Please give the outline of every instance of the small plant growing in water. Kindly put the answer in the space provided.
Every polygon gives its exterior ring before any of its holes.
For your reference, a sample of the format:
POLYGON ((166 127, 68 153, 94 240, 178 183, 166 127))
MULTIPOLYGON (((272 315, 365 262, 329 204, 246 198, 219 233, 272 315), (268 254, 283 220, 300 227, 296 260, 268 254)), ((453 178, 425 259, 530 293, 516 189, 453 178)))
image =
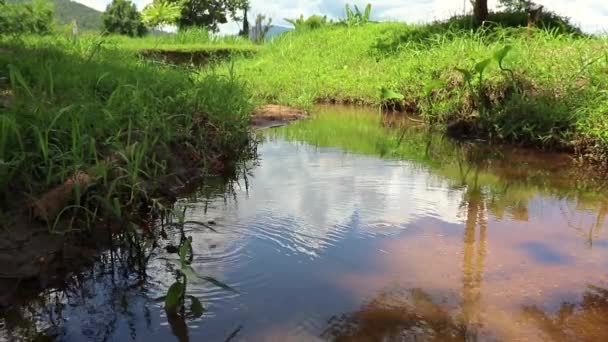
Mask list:
POLYGON ((380 88, 380 96, 382 105, 381 106, 381 110, 388 110, 390 107, 394 110, 398 109, 402 104, 404 99, 405 99, 404 95, 391 89, 384 87, 380 88))
POLYGON ((185 210, 177 216, 178 221, 176 225, 179 227, 182 234, 181 244, 178 250, 179 261, 176 281, 169 287, 166 296, 162 297, 167 315, 176 315, 180 314, 184 317, 191 318, 199 318, 204 312, 204 308, 201 301, 197 297, 187 294, 187 288, 189 283, 199 280, 202 280, 227 291, 233 292, 237 292, 236 290, 222 282, 212 277, 199 275, 191 266, 194 253, 192 246, 192 237, 185 237, 183 233, 183 228, 186 223, 185 218, 185 210), (186 299, 190 301, 190 307, 186 314, 186 299))

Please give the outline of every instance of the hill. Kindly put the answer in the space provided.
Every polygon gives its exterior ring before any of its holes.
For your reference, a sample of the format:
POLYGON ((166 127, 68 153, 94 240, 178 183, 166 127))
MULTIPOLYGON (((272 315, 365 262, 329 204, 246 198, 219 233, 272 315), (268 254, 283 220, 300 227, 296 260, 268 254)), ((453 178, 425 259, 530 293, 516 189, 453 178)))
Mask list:
MULTIPOLYGON (((102 12, 96 10, 76 2, 68 0, 49 0, 54 6, 55 18, 58 24, 62 25, 67 24, 71 24, 72 20, 76 20, 78 24, 79 29, 87 31, 92 30, 99 30, 102 24, 102 20, 101 18, 102 12)), ((22 2, 27 2, 30 0, 10 0, 6 1, 15 3, 22 2)))
MULTIPOLYGON (((265 36, 265 41, 269 41, 275 37, 287 32, 291 31, 294 29, 288 27, 273 25, 271 25, 268 31, 265 36)), ((253 38, 255 34, 254 30, 250 30, 250 38, 254 39, 253 38)))
POLYGON ((272 25, 267 33, 265 38, 268 40, 272 39, 274 37, 284 33, 288 32, 292 30, 292 28, 274 25, 272 25))

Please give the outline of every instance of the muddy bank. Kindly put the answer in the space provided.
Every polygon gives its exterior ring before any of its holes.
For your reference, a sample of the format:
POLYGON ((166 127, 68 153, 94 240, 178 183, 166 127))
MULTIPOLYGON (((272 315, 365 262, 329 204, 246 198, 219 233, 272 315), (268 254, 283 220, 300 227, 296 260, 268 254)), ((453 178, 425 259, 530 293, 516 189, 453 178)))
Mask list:
POLYGON ((235 56, 243 56, 250 57, 255 54, 255 50, 219 49, 189 51, 169 50, 161 49, 147 49, 139 52, 139 56, 143 58, 169 64, 182 65, 204 66, 214 62, 225 60, 235 56))
MULTIPOLYGON (((71 218, 57 219, 57 212, 48 208, 43 212, 54 215, 45 219, 30 211, 13 212, 10 223, 0 234, 0 262, 3 266, 0 270, 0 309, 12 305, 14 301, 23 296, 15 295, 26 287, 31 292, 60 284, 67 275, 91 264, 97 260, 101 252, 113 247, 126 246, 124 241, 118 235, 128 233, 158 241, 160 231, 155 222, 162 213, 155 209, 150 201, 138 199, 137 203, 124 203, 124 217, 118 218, 108 214, 100 214, 93 223, 75 213, 71 218)), ((172 173, 146 184, 150 197, 160 202, 165 208, 170 208, 179 196, 196 191, 210 175, 199 167, 190 167, 183 161, 180 167, 175 167, 172 173)), ((63 204, 58 202, 42 203, 46 207, 55 208, 59 206, 68 207, 75 201, 74 193, 70 192, 70 198, 61 198, 47 197, 46 201, 67 200, 63 204)), ((48 193, 58 191, 66 194, 60 186, 48 193)))
POLYGON ((267 105, 257 108, 252 115, 250 122, 251 126, 255 129, 260 129, 276 127, 285 125, 291 122, 308 118, 308 113, 305 111, 291 107, 278 105, 267 105))

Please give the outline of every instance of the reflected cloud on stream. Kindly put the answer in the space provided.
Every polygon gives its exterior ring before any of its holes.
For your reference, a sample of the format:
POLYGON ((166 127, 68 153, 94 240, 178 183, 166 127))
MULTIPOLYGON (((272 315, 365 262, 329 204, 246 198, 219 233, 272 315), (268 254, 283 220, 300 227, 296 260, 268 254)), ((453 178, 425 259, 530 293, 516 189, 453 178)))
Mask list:
MULTIPOLYGON (((41 292, 38 298, 0 313, 0 341, 44 334, 68 341, 100 340, 193 341, 205 340, 260 341, 379 341, 518 340, 606 340, 608 240, 605 230, 608 208, 603 177, 576 167, 567 156, 455 142, 417 127, 358 109, 321 108, 318 117, 265 133, 259 149, 260 159, 228 192, 202 193, 180 200, 175 207, 186 209, 186 221, 215 222, 214 231, 189 224, 185 229, 194 247, 193 269, 235 287, 240 293, 229 293, 203 283, 188 285, 188 293, 202 299, 206 310, 201 318, 190 320, 167 316, 156 299, 175 281, 169 255, 162 248, 152 249, 142 278, 129 273, 129 263, 111 263, 106 254, 94 269, 70 276, 65 286, 41 292)), ((169 239, 160 244, 175 243, 175 232, 168 231, 169 239)))

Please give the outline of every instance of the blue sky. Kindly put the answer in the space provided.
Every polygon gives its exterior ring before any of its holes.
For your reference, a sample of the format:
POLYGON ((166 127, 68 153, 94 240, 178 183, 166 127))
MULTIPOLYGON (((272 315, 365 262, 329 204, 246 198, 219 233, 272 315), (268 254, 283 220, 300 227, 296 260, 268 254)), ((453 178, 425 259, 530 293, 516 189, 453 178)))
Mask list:
MULTIPOLYGON (((416 23, 445 18, 453 14, 463 12, 464 5, 470 10, 470 0, 373 0, 370 1, 353 1, 362 7, 368 2, 373 5, 373 16, 378 20, 395 20, 416 23)), ((261 13, 272 17, 275 24, 288 26, 282 18, 294 18, 302 14, 306 16, 314 14, 324 14, 334 18, 342 17, 346 0, 251 0, 252 7, 251 16, 261 13)), ((608 32, 608 0, 537 0, 534 2, 542 4, 554 11, 570 17, 587 32, 608 32)), ((103 11, 111 0, 76 0, 86 5, 103 11)), ((222 26, 222 33, 232 33, 238 31, 238 26, 235 22, 222 26)), ((140 9, 152 0, 134 0, 140 9)), ((489 0, 490 7, 495 7, 498 0, 489 0)))

